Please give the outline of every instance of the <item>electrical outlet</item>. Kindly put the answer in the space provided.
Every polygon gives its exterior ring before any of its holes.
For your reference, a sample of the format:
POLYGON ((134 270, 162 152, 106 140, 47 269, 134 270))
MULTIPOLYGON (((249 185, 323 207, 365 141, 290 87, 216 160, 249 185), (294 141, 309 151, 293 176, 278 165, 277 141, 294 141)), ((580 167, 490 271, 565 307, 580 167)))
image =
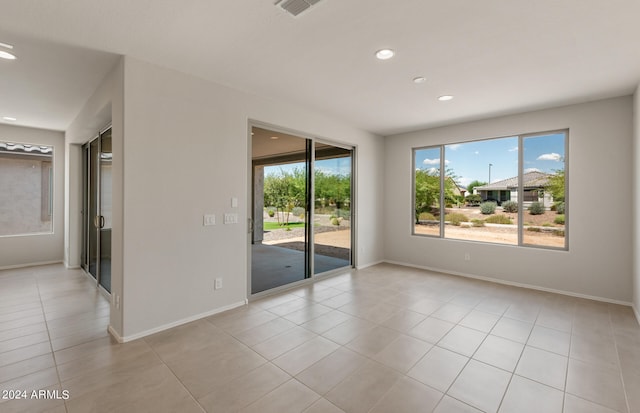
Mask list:
POLYGON ((208 214, 203 216, 203 224, 204 226, 208 226, 215 225, 216 223, 216 218, 214 214, 208 214))
POLYGON ((216 290, 221 289, 223 285, 222 282, 222 278, 216 278, 215 280, 214 289, 216 290))

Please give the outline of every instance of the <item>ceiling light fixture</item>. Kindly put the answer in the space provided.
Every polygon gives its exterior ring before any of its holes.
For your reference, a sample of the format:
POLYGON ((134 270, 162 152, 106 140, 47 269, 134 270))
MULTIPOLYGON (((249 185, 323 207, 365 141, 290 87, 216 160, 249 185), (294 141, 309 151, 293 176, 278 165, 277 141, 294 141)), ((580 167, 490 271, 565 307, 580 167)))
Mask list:
MULTIPOLYGON (((0 49, 0 58, 6 59, 9 60, 15 60, 16 56, 8 51, 0 49)), ((13 50, 13 46, 9 44, 4 43, 0 43, 0 48, 9 49, 9 50, 13 50)))
POLYGON ((270 139, 273 140, 277 140, 280 138, 277 136, 271 136, 270 139))
POLYGON ((391 58, 395 55, 395 52, 391 49, 381 49, 376 52, 375 55, 379 60, 387 60, 391 58))
POLYGON ((453 99, 453 96, 451 95, 443 95, 437 98, 439 99, 437 100, 442 101, 449 101, 453 99))
POLYGON ((4 116, 2 119, 6 121, 14 122, 17 121, 17 118, 14 117, 4 116))
POLYGON ((413 82, 417 84, 421 84, 426 82, 426 78, 420 76, 418 77, 413 78, 413 82))

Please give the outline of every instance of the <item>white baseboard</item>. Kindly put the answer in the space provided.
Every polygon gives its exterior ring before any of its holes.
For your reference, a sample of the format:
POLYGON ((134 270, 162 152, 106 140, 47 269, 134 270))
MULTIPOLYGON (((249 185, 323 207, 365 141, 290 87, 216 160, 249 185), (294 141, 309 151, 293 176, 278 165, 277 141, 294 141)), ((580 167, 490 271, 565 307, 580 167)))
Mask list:
MULTIPOLYGON (((534 290, 554 293, 573 297, 586 299, 625 306, 632 306, 631 302, 620 301, 602 297, 594 296, 567 291, 543 287, 531 284, 521 283, 489 277, 482 276, 436 268, 411 264, 407 263, 385 260, 386 263, 409 267, 458 276, 501 284, 511 286, 534 290)), ((636 317, 638 317, 638 313, 636 311, 636 317)))
POLYGON ((30 263, 14 265, 0 267, 0 270, 6 270, 23 268, 39 266, 40 266, 63 263, 63 261, 61 260, 57 260, 53 261, 47 261, 30 263))
POLYGON ((360 266, 356 266, 357 271, 358 270, 361 270, 367 268, 380 264, 387 262, 383 260, 382 260, 374 262, 365 264, 360 266))
POLYGON ((108 330, 116 340, 121 343, 129 342, 138 339, 185 324, 194 321, 233 309, 247 304, 247 299, 207 312, 199 314, 179 320, 131 335, 125 336, 120 336, 110 325, 108 330))

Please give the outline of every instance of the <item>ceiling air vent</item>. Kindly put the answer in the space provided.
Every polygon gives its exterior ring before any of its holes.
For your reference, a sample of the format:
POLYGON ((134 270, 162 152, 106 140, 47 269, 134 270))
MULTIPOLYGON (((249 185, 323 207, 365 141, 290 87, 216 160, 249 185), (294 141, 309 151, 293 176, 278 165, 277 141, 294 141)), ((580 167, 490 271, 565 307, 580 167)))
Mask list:
POLYGON ((294 16, 297 16, 322 0, 277 0, 275 4, 279 6, 287 12, 294 16))

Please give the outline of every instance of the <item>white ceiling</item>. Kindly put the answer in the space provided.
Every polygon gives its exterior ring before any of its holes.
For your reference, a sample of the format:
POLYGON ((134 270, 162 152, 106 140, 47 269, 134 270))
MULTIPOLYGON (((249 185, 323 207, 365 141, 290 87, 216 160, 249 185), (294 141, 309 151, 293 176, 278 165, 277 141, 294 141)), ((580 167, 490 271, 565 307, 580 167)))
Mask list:
POLYGON ((0 42, 13 43, 19 59, 12 62, 0 61, 0 116, 15 116, 25 125, 64 130, 119 55, 128 55, 253 93, 296 103, 383 135, 515 112, 631 94, 640 81, 640 0, 450 0, 438 2, 426 0, 324 0, 295 19, 274 5, 275 0, 76 0, 54 1, 30 0, 0 0, 0 42), (397 54, 391 61, 376 61, 373 52, 384 47, 394 48, 397 54), (437 102, 437 97, 446 93, 456 96, 451 102, 437 102), (426 83, 417 86, 411 80, 417 76, 427 77, 426 83), (64 57, 52 53, 62 49, 64 57), (49 42, 58 44, 44 49, 49 42))

